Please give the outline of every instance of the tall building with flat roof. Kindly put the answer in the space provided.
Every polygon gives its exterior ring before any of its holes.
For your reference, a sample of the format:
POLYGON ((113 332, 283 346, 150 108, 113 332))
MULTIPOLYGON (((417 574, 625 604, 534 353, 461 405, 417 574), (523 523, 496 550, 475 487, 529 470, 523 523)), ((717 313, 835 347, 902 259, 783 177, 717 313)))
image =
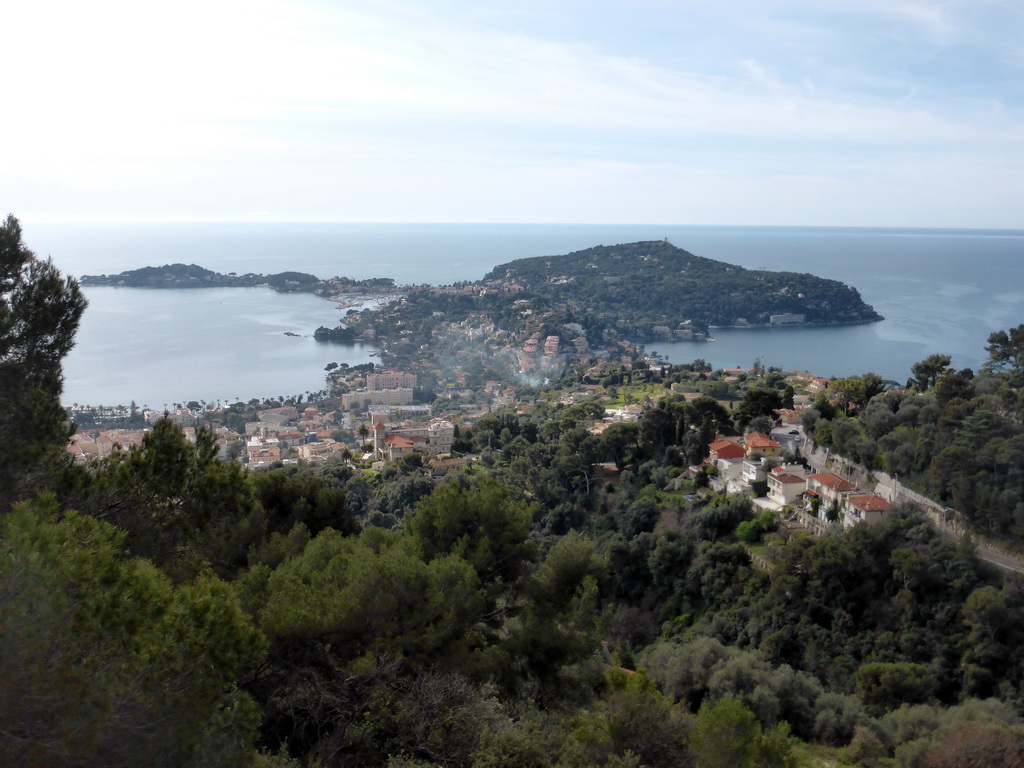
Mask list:
POLYGON ((365 389, 343 394, 341 398, 342 408, 348 409, 354 405, 360 405, 367 402, 371 405, 406 405, 413 402, 413 388, 393 388, 391 389, 373 390, 365 389))
POLYGON ((375 391, 405 388, 413 389, 416 385, 417 378, 415 374, 402 372, 397 370, 386 370, 369 373, 366 377, 366 386, 368 390, 375 391))

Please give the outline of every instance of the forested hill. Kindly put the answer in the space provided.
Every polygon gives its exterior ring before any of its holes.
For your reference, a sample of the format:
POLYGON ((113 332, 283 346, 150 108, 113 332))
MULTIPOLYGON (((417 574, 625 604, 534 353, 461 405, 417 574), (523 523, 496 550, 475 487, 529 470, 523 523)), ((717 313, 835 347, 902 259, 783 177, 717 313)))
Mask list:
POLYGON ((872 322, 883 318, 862 300, 857 290, 837 281, 799 273, 752 270, 694 255, 665 241, 649 241, 611 246, 599 246, 561 256, 525 258, 497 266, 484 278, 484 282, 520 285, 524 290, 566 301, 575 301, 587 312, 614 315, 615 324, 641 327, 646 324, 674 326, 687 319, 698 325, 770 324, 772 315, 802 315, 806 324, 842 324, 872 322))

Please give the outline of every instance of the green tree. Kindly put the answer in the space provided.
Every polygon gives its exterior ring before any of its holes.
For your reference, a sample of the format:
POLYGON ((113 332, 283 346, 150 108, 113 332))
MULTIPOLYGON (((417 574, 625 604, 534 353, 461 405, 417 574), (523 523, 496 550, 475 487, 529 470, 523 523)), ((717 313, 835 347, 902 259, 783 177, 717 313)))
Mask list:
POLYGON ((408 524, 408 529, 425 560, 456 553, 474 567, 482 582, 509 584, 516 582, 524 573, 528 564, 536 557, 535 545, 528 539, 533 510, 529 506, 513 501, 504 487, 492 478, 484 478, 465 488, 453 480, 442 483, 428 496, 420 500, 408 524))
POLYGON ((638 450, 640 427, 634 423, 617 423, 609 426, 601 435, 599 439, 599 447, 600 455, 606 460, 613 460, 620 471, 624 468, 626 460, 638 450))
POLYGON ((868 372, 859 377, 862 385, 859 395, 859 398, 856 402, 858 406, 863 407, 874 397, 884 392, 886 388, 885 381, 877 374, 873 372, 868 372))
POLYGON ((210 431, 198 428, 194 445, 177 426, 165 418, 156 422, 140 444, 125 451, 117 451, 101 463, 74 469, 65 475, 62 487, 67 505, 124 528, 128 533, 126 541, 133 554, 148 557, 181 577, 189 577, 206 562, 226 571, 243 564, 247 548, 263 535, 265 523, 244 470, 238 463, 220 461, 216 439, 210 431))
POLYGON ((600 457, 600 448, 598 440, 587 429, 574 428, 565 431, 560 435, 558 448, 553 459, 551 468, 555 471, 559 483, 562 487, 580 489, 587 495, 590 493, 594 474, 594 465, 600 457))
POLYGON ((985 365, 985 370, 1000 372, 1004 371, 1009 373, 1015 384, 1020 384, 1024 378, 1024 323, 1007 331, 1000 331, 992 333, 988 339, 989 344, 985 348, 989 354, 989 358, 985 365))
POLYGON ((921 703, 930 699, 935 692, 936 682, 934 674, 924 665, 906 662, 872 662, 860 665, 855 676, 857 693, 869 711, 879 715, 904 703, 921 703))
MULTIPOLYGON (((486 650, 482 657, 484 670, 495 677, 505 692, 523 694, 529 692, 549 704, 566 696, 581 694, 573 677, 572 667, 594 657, 599 642, 594 633, 599 579, 607 572, 607 563, 596 551, 594 543, 571 531, 555 544, 525 584, 525 598, 502 628, 502 637, 497 645, 486 650)), ((591 680, 579 686, 585 690, 595 683, 591 680)))
POLYGON ((479 582, 471 566, 456 555, 440 555, 427 564, 418 557, 409 539, 378 529, 368 529, 360 537, 346 537, 329 528, 308 543, 301 554, 288 560, 272 571, 256 567, 236 582, 244 603, 257 617, 259 626, 268 634, 274 653, 289 659, 288 666, 306 657, 315 648, 314 658, 333 658, 343 670, 366 653, 365 659, 389 657, 402 659, 419 668, 442 658, 460 659, 472 623, 479 619, 481 605, 479 582))
POLYGON ((864 401, 865 389, 863 380, 857 376, 844 379, 833 379, 828 386, 828 395, 842 406, 843 414, 848 415, 850 404, 864 401))
POLYGON ((289 531, 297 523, 305 524, 314 536, 327 526, 346 533, 357 532, 359 526, 347 512, 346 494, 343 488, 331 487, 326 479, 306 473, 290 475, 280 471, 253 473, 251 481, 256 497, 266 514, 266 525, 268 533, 289 531))
POLYGON ((937 401, 943 407, 954 399, 971 400, 974 396, 974 373, 969 367, 956 372, 950 370, 940 375, 935 385, 935 393, 937 401))
POLYGON ((592 709, 577 716, 573 733, 574 745, 587 765, 607 765, 612 756, 626 757, 632 755, 639 758, 639 764, 651 768, 673 768, 687 763, 686 736, 694 718, 680 705, 675 704, 658 690, 642 671, 631 674, 614 667, 605 673, 606 692, 592 709))
POLYGON ((908 384, 913 385, 920 392, 924 392, 934 386, 940 376, 950 371, 949 365, 951 361, 951 356, 947 354, 932 354, 924 360, 916 363, 912 367, 912 379, 908 384))
POLYGON ((1008 647, 1007 640, 1012 634, 1014 620, 1018 614, 1008 606, 1005 593, 991 586, 984 586, 970 593, 963 605, 963 622, 970 629, 961 665, 963 671, 965 692, 975 696, 988 696, 993 694, 999 681, 1010 676, 1007 667, 1014 665, 1014 656, 1008 647))
POLYGON ((177 587, 148 561, 123 557, 123 534, 108 524, 71 512, 61 517, 52 496, 18 504, 0 525, 0 719, 5 737, 0 742, 0 764, 28 766, 164 766, 249 765, 257 716, 254 705, 233 683, 244 668, 258 661, 264 642, 240 609, 228 586, 208 574, 177 587))
POLYGON ((778 418, 777 409, 782 408, 782 396, 779 390, 755 387, 744 393, 743 399, 734 411, 734 417, 738 427, 744 428, 757 417, 765 416, 774 421, 778 418))
POLYGON ((63 457, 73 430, 60 403, 63 386, 62 361, 73 345, 75 335, 86 301, 75 280, 63 278, 51 261, 38 259, 22 242, 22 231, 18 221, 10 214, 0 227, 0 436, 0 513, 8 511, 12 502, 30 495, 45 485, 49 468, 63 457))
POLYGON ((737 527, 736 532, 737 538, 743 543, 752 545, 760 542, 766 534, 776 529, 777 523, 774 511, 768 510, 763 513, 753 520, 741 522, 737 527))
POLYGON ((766 737, 752 712, 738 699, 727 697, 713 704, 707 703, 701 706, 694 725, 689 735, 690 750, 696 760, 696 768, 721 768, 726 765, 732 768, 788 768, 792 763, 786 736, 789 727, 773 729, 766 737))

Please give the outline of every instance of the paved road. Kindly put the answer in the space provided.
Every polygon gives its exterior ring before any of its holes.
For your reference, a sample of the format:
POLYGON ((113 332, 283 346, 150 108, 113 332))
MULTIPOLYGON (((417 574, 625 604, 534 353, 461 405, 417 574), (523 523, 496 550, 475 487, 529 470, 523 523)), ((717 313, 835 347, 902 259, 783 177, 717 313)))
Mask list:
POLYGON ((802 432, 795 426, 786 425, 788 426, 779 427, 772 429, 770 437, 780 445, 781 450, 785 453, 799 453, 804 440, 802 432), (789 433, 796 430, 797 434, 791 434, 789 433))
MULTIPOLYGON (((975 542, 975 551, 978 558, 1003 570, 1011 572, 1024 574, 1024 565, 1019 557, 1008 555, 975 542)), ((943 530, 935 526, 942 536, 952 541, 960 542, 963 538, 954 532, 943 530)))

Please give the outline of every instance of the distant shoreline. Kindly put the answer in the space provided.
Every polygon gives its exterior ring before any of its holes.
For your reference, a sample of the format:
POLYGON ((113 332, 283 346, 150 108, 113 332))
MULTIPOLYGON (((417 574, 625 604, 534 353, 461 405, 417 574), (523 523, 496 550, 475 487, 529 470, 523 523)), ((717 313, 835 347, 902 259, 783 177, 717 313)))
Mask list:
POLYGON ((339 294, 330 296, 322 296, 320 297, 338 305, 338 310, 345 310, 375 303, 377 307, 382 306, 393 300, 400 298, 400 295, 388 294, 339 294))

